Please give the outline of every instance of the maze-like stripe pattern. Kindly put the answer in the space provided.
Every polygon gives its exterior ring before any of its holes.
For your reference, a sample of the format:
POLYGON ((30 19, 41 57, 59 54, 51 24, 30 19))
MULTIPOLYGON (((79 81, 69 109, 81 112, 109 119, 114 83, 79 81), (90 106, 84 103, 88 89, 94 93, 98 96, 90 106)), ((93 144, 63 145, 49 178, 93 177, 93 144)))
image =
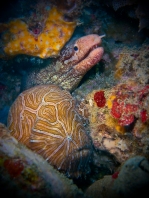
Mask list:
POLYGON ((84 127, 78 114, 75 109, 75 104, 73 99, 69 92, 62 90, 57 86, 53 85, 40 85, 32 88, 21 93, 11 106, 8 118, 8 127, 12 135, 21 142, 44 157, 47 161, 58 169, 66 172, 71 175, 75 174, 77 175, 88 166, 88 162, 90 157, 91 151, 91 143, 89 138, 85 131, 84 127))

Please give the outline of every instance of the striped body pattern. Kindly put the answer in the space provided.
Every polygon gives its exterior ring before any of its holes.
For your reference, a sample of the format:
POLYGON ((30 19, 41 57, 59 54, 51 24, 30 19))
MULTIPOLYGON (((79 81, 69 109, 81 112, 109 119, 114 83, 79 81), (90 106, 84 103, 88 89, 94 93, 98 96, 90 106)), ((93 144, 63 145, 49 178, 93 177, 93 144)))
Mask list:
POLYGON ((78 177, 83 172, 88 169, 89 159, 90 161, 92 151, 90 138, 86 132, 81 120, 81 116, 77 112, 75 109, 75 102, 70 93, 62 89, 55 85, 40 85, 29 89, 21 93, 11 106, 8 117, 8 127, 10 132, 17 140, 44 157, 49 163, 59 170, 65 172, 68 176, 73 177, 78 177))

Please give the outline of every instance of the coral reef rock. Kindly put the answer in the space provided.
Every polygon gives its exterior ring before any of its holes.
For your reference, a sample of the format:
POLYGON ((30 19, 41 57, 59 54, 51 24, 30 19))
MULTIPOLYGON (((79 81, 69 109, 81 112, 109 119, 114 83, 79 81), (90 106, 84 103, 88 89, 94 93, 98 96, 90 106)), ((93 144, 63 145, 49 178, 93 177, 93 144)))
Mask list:
POLYGON ((14 102, 11 107, 9 112, 8 119, 8 127, 11 135, 15 137, 18 141, 24 144, 29 148, 35 151, 44 157, 48 162, 59 170, 66 173, 69 177, 78 177, 82 174, 88 174, 90 169, 89 168, 89 162, 92 156, 92 147, 91 140, 83 124, 81 117, 75 109, 75 102, 69 92, 62 90, 56 85, 43 85, 39 86, 36 86, 32 88, 21 93, 14 102))
POLYGON ((111 88, 100 90, 95 90, 88 94, 85 99, 84 102, 88 109, 89 117, 88 115, 91 133, 90 134, 93 140, 93 143, 96 149, 103 150, 107 151, 114 155, 119 163, 123 162, 130 157, 137 155, 142 155, 149 158, 149 154, 148 150, 149 146, 149 134, 148 130, 149 122, 149 110, 148 106, 149 96, 149 85, 143 85, 137 84, 131 80, 126 83, 121 83, 111 88))
POLYGON ((114 75, 116 79, 118 79, 122 81, 126 81, 126 79, 131 78, 137 82, 144 85, 148 83, 149 81, 149 46, 149 41, 147 40, 140 46, 126 47, 126 46, 122 48, 119 54, 117 63, 116 63, 115 67, 115 71, 114 75))
POLYGON ((86 191, 86 195, 87 195, 93 198, 99 197, 102 198, 125 198, 144 197, 148 197, 149 195, 148 189, 149 183, 149 164, 148 160, 144 157, 140 156, 136 156, 134 157, 129 159, 121 166, 119 171, 116 172, 112 175, 104 176, 104 178, 97 181, 92 184, 86 191))
POLYGON ((117 11, 121 10, 126 16, 132 18, 130 19, 135 19, 139 21, 139 26, 138 24, 139 31, 140 31, 145 28, 149 29, 149 14, 148 9, 149 11, 149 5, 147 1, 135 0, 115 0, 109 1, 111 0, 107 0, 103 2, 108 6, 110 6, 116 11, 117 11))
POLYGON ((78 189, 76 185, 74 185, 72 181, 56 170, 39 155, 32 151, 27 148, 16 140, 14 137, 10 135, 8 130, 5 125, 0 123, 0 187, 1 193, 10 196, 13 194, 16 198, 23 197, 23 198, 28 197, 52 197, 50 198, 59 197, 65 197, 70 198, 81 197, 85 197, 82 191, 78 189))

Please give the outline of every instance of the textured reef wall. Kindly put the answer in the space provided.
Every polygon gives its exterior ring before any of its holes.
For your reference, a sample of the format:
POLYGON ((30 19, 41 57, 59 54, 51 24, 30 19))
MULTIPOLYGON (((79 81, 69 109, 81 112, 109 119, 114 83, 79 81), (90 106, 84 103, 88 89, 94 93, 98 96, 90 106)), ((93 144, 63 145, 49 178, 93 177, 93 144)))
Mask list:
POLYGON ((110 89, 95 90, 86 96, 85 102, 89 111, 89 119, 91 134, 95 148, 101 150, 107 150, 116 157, 119 162, 123 162, 130 157, 137 155, 145 155, 148 159, 148 127, 149 123, 148 94, 148 85, 142 86, 131 81, 129 83, 127 80, 127 83, 119 84, 110 89))
POLYGON ((58 172, 51 166, 40 156, 31 151, 21 144, 14 138, 8 134, 7 128, 4 125, 0 124, 0 176, 0 182, 1 188, 0 188, 2 192, 9 196, 13 194, 16 197, 28 197, 26 196, 33 197, 85 197, 82 191, 77 188, 71 181, 62 174, 58 172))
POLYGON ((7 125, 7 117, 10 106, 12 113, 9 118, 10 128, 20 142, 22 133, 30 132, 34 134, 23 140, 24 145, 34 143, 34 150, 38 149, 38 153, 42 155, 44 150, 46 159, 53 159, 48 164, 45 160, 29 150, 9 134, 6 128, 1 124, 0 153, 0 167, 2 182, 5 191, 16 189, 17 193, 39 196, 48 194, 52 197, 95 197, 120 198, 131 197, 137 193, 141 196, 148 192, 149 178, 148 162, 149 158, 149 89, 149 33, 148 29, 149 21, 148 13, 149 8, 148 3, 139 0, 85 1, 76 0, 66 1, 36 1, 36 4, 28 0, 16 2, 15 10, 9 7, 10 12, 5 15, 0 12, 0 33, 1 39, 0 52, 1 56, 0 63, 0 121, 7 125), (23 96, 23 85, 28 83, 30 87, 39 83, 42 87, 38 93, 38 97, 34 97, 34 92, 23 96), (50 83, 61 87, 57 93, 49 97, 42 86, 50 83), (67 167, 75 177, 71 180, 67 171, 67 167), (83 38, 88 38, 79 48, 83 38), (55 170, 62 167, 61 174, 55 170), (50 144, 47 143, 47 134, 50 140, 50 144), (28 98, 21 101, 20 96, 28 98), (62 165, 66 158, 65 169, 62 165), (52 153, 48 156, 49 151, 52 147, 52 153), (16 99, 17 106, 12 105, 16 99), (70 90, 71 94, 67 92, 62 89, 70 90), (45 100, 46 94, 50 100, 45 100), (86 174, 79 174, 80 170, 86 174), (61 99, 61 90, 64 94, 61 99), (39 92, 44 92, 40 97, 39 92))
POLYGON ((105 4, 112 7, 115 11, 123 12, 123 14, 124 14, 131 19, 135 19, 139 21, 139 25, 138 26, 140 31, 144 28, 149 28, 149 23, 148 19, 149 15, 148 10, 148 3, 144 1, 138 0, 123 0, 117 1, 119 0, 115 0, 109 1, 111 0, 107 0, 103 2, 105 3, 105 4))

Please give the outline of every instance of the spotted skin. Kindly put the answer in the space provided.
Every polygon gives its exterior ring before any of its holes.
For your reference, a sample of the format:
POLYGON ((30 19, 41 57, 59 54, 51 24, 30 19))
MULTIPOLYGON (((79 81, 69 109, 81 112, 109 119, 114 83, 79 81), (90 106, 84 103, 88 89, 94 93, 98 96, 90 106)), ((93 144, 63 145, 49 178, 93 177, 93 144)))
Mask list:
POLYGON ((83 77, 90 69, 100 61, 104 52, 104 51, 103 47, 99 47, 100 43, 101 45, 101 40, 102 36, 99 36, 95 34, 91 34, 91 35, 84 36, 75 41, 74 43, 67 46, 62 50, 59 58, 54 63, 47 66, 41 69, 36 69, 32 71, 27 75, 24 86, 24 89, 27 89, 36 85, 48 84, 52 83, 58 85, 64 89, 69 91, 73 91, 76 88, 83 77))

